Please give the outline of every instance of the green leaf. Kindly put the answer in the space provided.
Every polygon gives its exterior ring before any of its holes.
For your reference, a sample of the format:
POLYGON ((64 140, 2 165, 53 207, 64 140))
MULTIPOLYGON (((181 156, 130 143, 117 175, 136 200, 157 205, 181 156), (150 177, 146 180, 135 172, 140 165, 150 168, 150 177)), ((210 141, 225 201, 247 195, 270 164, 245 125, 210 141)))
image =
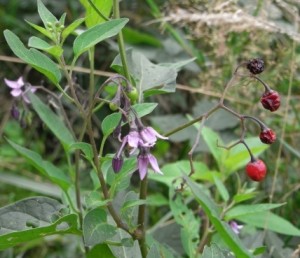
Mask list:
POLYGON ((107 116, 106 116, 102 122, 101 126, 104 136, 108 136, 115 130, 119 123, 121 119, 121 113, 113 113, 107 116))
POLYGON ((63 49, 59 46, 53 46, 48 43, 45 41, 37 37, 33 36, 34 37, 30 37, 28 44, 28 46, 34 48, 42 50, 56 57, 60 57, 62 55, 63 51, 63 49))
POLYGON ((196 218, 192 210, 187 207, 183 201, 182 196, 175 193, 174 188, 170 187, 169 196, 169 202, 172 214, 177 223, 182 226, 181 229, 181 241, 183 245, 185 251, 189 257, 196 257, 196 253, 197 247, 199 240, 199 235, 200 221, 198 217, 196 218))
POLYGON ((300 236, 300 230, 293 225, 288 221, 281 217, 271 212, 258 212, 260 213, 255 213, 247 215, 240 216, 236 219, 245 223, 256 227, 265 229, 265 228, 278 233, 286 235, 295 236, 300 236))
MULTIPOLYGON (((144 55, 131 49, 127 51, 126 50, 127 62, 130 74, 132 75, 135 81, 137 89, 139 93, 139 103, 145 97, 155 94, 166 92, 174 92, 176 88, 176 81, 177 73, 176 69, 154 64, 147 59, 144 55)), ((119 73, 123 73, 122 62, 119 54, 114 60, 111 67, 119 73)))
MULTIPOLYGON (((159 174, 155 173, 148 173, 148 178, 165 184, 170 187, 174 184, 174 180, 181 177, 183 172, 187 174, 191 173, 190 172, 190 164, 188 160, 182 160, 177 162, 165 165, 161 168, 161 172, 162 171, 164 175, 163 176, 159 174)), ((197 178, 199 180, 209 180, 213 182, 213 175, 218 173, 209 171, 209 170, 205 164, 201 162, 194 162, 195 174, 194 172, 193 178, 197 178)))
POLYGON ((133 108, 137 113, 139 117, 141 117, 145 116, 149 114, 156 108, 158 104, 156 103, 138 103, 140 104, 136 104, 132 106, 133 108))
POLYGON ((97 208, 92 210, 87 213, 83 220, 83 232, 84 240, 86 245, 91 246, 102 243, 116 235, 116 227, 107 223, 107 216, 106 211, 100 208, 97 208))
POLYGON ((131 44, 145 44, 156 47, 161 47, 162 45, 162 44, 158 38, 147 33, 135 30, 135 29, 129 27, 125 27, 123 30, 123 36, 126 43, 131 44))
POLYGON ((93 160, 93 153, 92 146, 90 144, 83 142, 76 142, 71 144, 70 143, 68 151, 71 151, 79 149, 80 150, 84 153, 86 159, 90 161, 93 160))
POLYGON ((48 10, 42 2, 41 0, 37 0, 37 2, 38 12, 41 19, 42 20, 45 27, 46 29, 47 27, 47 23, 54 23, 58 22, 57 18, 48 10))
POLYGON ((65 191, 67 191, 67 190, 71 184, 71 183, 68 177, 59 168, 55 166, 51 163, 42 159, 42 157, 37 153, 18 145, 15 143, 9 140, 7 140, 10 145, 20 154, 25 158, 43 175, 47 177, 54 183, 58 185, 65 191))
POLYGON ((73 214, 63 216, 62 212, 66 208, 56 200, 45 197, 32 197, 30 198, 21 200, 13 204, 0 208, 0 250, 3 250, 21 243, 55 234, 67 234, 65 233, 79 234, 77 222, 77 215, 73 214))
POLYGON ((243 258, 248 258, 252 256, 247 249, 243 245, 241 241, 233 232, 227 223, 221 221, 220 217, 220 213, 218 209, 216 204, 200 189, 198 185, 185 175, 183 176, 188 186, 190 187, 195 198, 199 203, 207 215, 210 221, 226 243, 231 249, 235 253, 236 257, 243 258))
POLYGON ((81 54, 86 51, 90 48, 94 46, 98 43, 113 36, 114 36, 121 31, 121 30, 129 20, 127 18, 124 18, 120 19, 116 19, 100 24, 96 25, 93 27, 87 30, 78 36, 77 37, 74 41, 73 46, 73 50, 76 57, 77 57, 81 54))
POLYGON ((102 257, 109 258, 116 258, 112 253, 108 245, 104 244, 99 244, 95 246, 87 253, 87 258, 99 258, 100 253, 102 257))
POLYGON ((32 94, 28 94, 31 102, 34 109, 38 114, 40 118, 48 127, 52 132, 60 141, 63 145, 63 146, 67 148, 69 146, 74 143, 74 139, 71 133, 60 118, 46 105, 34 94, 30 93, 32 94))
POLYGON ((286 204, 287 203, 274 204, 267 203, 263 204, 260 204, 238 205, 229 210, 226 214, 225 218, 228 220, 229 220, 240 217, 241 216, 258 213, 261 212, 276 208, 286 204))
POLYGON ((127 209, 132 208, 136 206, 139 206, 147 203, 147 201, 146 200, 142 200, 138 199, 140 200, 130 200, 125 202, 122 207, 121 210, 122 213, 126 211, 127 209))
POLYGON ((241 193, 237 193, 233 198, 233 199, 235 202, 236 203, 242 202, 246 200, 248 200, 254 198, 257 194, 257 192, 255 192, 256 188, 249 188, 251 189, 246 189, 246 191, 241 193))
POLYGON ((218 147, 217 143, 221 144, 222 146, 222 142, 218 134, 211 129, 207 127, 203 127, 202 130, 202 136, 207 145, 208 145, 209 149, 211 152, 217 163, 220 170, 221 172, 222 170, 222 166, 224 151, 225 150, 219 147, 218 147))
MULTIPOLYGON (((247 150, 244 145, 240 144, 238 144, 238 145, 231 149, 227 152, 226 153, 223 164, 225 165, 226 175, 231 174, 231 173, 236 171, 241 168, 244 168, 245 166, 250 160, 249 154, 247 150)), ((270 147, 266 144, 264 144, 260 141, 259 137, 249 137, 251 138, 246 138, 245 141, 251 150, 254 156, 258 156, 265 151, 265 150, 270 147)))
POLYGON ((221 180, 216 176, 215 175, 213 176, 215 184, 218 190, 221 195, 222 199, 226 202, 229 200, 229 196, 230 197, 228 192, 225 186, 221 180))
POLYGON ((214 243, 213 243, 209 246, 205 246, 203 252, 201 256, 201 258, 225 258, 224 254, 223 254, 221 249, 214 243))
POLYGON ((265 253, 267 249, 267 247, 266 246, 262 246, 257 248, 253 251, 253 255, 256 255, 254 256, 265 253))
POLYGON ((61 78, 61 74, 58 68, 57 64, 56 64, 48 57, 42 53, 35 49, 30 49, 28 50, 16 35, 12 32, 8 30, 5 30, 4 33, 5 38, 9 46, 15 55, 30 65, 38 71, 45 75, 48 78, 55 84, 59 82, 61 78))
POLYGON ((26 20, 25 20, 29 25, 38 31, 42 34, 46 36, 47 37, 52 40, 52 34, 47 30, 45 28, 38 25, 32 23, 26 20))
POLYGON ((62 36, 62 42, 64 42, 67 37, 79 26, 81 25, 81 23, 86 19, 84 18, 80 18, 74 21, 63 30, 62 33, 61 38, 62 36))
MULTIPOLYGON (((99 24, 105 21, 94 9, 87 0, 80 0, 81 4, 85 7, 86 11, 86 26, 89 28, 97 24, 99 24)), ((101 13, 107 17, 109 17, 112 9, 113 3, 113 1, 111 0, 104 0, 98 1, 96 0, 92 0, 93 4, 95 5, 97 9, 101 11, 101 13)))

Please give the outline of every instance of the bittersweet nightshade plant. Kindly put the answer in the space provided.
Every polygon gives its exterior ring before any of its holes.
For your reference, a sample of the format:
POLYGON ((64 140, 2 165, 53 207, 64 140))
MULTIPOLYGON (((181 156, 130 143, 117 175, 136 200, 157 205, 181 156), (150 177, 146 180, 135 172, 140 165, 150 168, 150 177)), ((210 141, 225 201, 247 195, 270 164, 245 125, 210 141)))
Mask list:
MULTIPOLYGON (((250 250, 244 246, 238 234, 243 226, 238 224, 241 209, 238 203, 250 199, 247 184, 240 184, 239 169, 246 165, 246 172, 250 180, 261 181, 265 178, 267 169, 263 161, 253 156, 261 154, 251 147, 246 136, 249 119, 260 127, 260 134, 255 132, 258 148, 268 148, 258 140, 271 145, 276 139, 275 132, 253 115, 239 113, 230 107, 230 102, 225 102, 226 94, 238 78, 258 81, 266 88, 261 101, 264 107, 272 111, 277 110, 280 104, 280 96, 258 77, 265 69, 263 59, 255 58, 242 62, 234 71, 232 77, 225 86, 218 103, 200 116, 164 134, 145 124, 153 121, 142 117, 151 113, 158 103, 145 103, 150 95, 154 102, 156 94, 175 92, 177 71, 182 64, 194 61, 165 64, 153 64, 144 55, 125 50, 122 30, 129 19, 120 18, 119 1, 81 1, 86 12, 86 16, 67 25, 65 13, 58 19, 38 0, 38 12, 45 27, 28 23, 44 37, 31 37, 28 44, 24 44, 13 32, 7 30, 3 33, 9 45, 17 56, 48 78, 52 88, 36 87, 24 82, 22 76, 16 81, 5 80, 6 85, 11 89, 11 96, 32 104, 26 106, 29 112, 35 111, 61 145, 58 164, 67 163, 59 166, 45 159, 38 153, 8 141, 11 146, 63 192, 63 202, 51 199, 37 197, 28 204, 26 200, 22 200, 20 205, 12 205, 7 208, 14 215, 23 211, 26 217, 31 211, 40 211, 36 217, 42 216, 40 226, 36 222, 11 219, 14 223, 23 222, 12 233, 21 236, 25 230, 28 241, 40 238, 44 235, 65 234, 81 235, 80 246, 87 257, 106 255, 110 257, 119 257, 121 252, 123 256, 142 258, 158 255, 172 257, 165 245, 155 240, 153 230, 176 222, 179 228, 186 257, 196 257, 212 244, 214 235, 222 238, 226 251, 234 253, 236 257, 252 257, 250 250), (221 108, 239 120, 242 131, 238 140, 225 149, 230 149, 242 143, 242 150, 228 162, 223 161, 228 152, 220 154, 216 142, 209 133, 203 136, 218 164, 211 171, 208 165, 192 159, 206 120, 221 108), (170 141, 166 150, 153 151, 159 140, 168 140, 169 136, 201 121, 197 137, 189 153, 189 159, 168 163, 155 153, 166 152, 168 159, 173 159, 173 149, 177 146, 170 141), (108 75, 108 79, 98 78, 96 84, 95 62, 96 45, 102 41, 117 36, 119 54, 111 66, 117 73, 108 75), (149 187, 152 194, 159 189, 164 208, 151 218, 152 209, 157 211, 154 205, 148 212, 148 180, 156 180, 164 183, 163 187, 149 187), (86 52, 90 64, 88 83, 81 84, 75 80, 76 66, 86 52), (65 41, 67 37, 73 44, 72 51, 65 60, 65 41), (227 180, 234 173, 238 180, 230 178, 236 188, 231 192, 226 189, 227 180), (129 179, 136 170, 139 175, 139 190, 129 179), (88 180, 83 191, 80 178, 90 176, 92 180, 88 180), (165 193, 169 193, 169 199, 165 202, 165 193), (168 213, 160 220, 160 213, 168 213), (229 162, 234 169, 228 169, 229 162), (194 216, 200 211, 202 216, 194 216), (82 30, 75 31, 79 25, 82 30), (155 173, 148 173, 151 168, 155 173), (146 230, 147 225, 153 227, 146 230), (100 80, 105 81, 99 86, 100 80), (232 211, 236 206, 238 211, 232 211)), ((25 240, 5 233, 0 247, 11 247, 25 240)), ((19 118, 18 109, 12 109, 13 117, 19 118)), ((4 213, 0 211, 0 222, 4 213)))

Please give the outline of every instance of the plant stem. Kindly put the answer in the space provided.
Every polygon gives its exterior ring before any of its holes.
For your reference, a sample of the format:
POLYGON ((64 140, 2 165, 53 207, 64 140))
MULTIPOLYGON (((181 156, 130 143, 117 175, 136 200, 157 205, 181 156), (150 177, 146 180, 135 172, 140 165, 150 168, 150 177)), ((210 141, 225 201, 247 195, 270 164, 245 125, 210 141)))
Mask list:
MULTIPOLYGON (((90 142, 92 146, 94 158, 94 162, 95 166, 101 186, 102 192, 105 199, 108 200, 109 198, 109 193, 100 165, 101 165, 99 161, 96 143, 94 138, 93 133, 91 118, 91 114, 90 114, 87 121, 87 132, 89 136, 90 142)), ((118 227, 121 228, 126 231, 131 235, 134 237, 134 234, 130 232, 128 227, 123 222, 113 207, 111 202, 108 202, 107 205, 108 210, 118 227)))
MULTIPOLYGON (((141 234, 141 236, 138 241, 142 255, 143 258, 146 258, 148 250, 147 251, 147 246, 145 234, 145 218, 146 204, 144 204, 139 206, 138 215, 138 228, 141 234)), ((141 181, 140 186, 140 194, 139 199, 142 200, 146 200, 147 194, 147 176, 141 181)))
MULTIPOLYGON (((118 45, 121 59, 124 73, 124 75, 130 83, 132 86, 132 83, 128 67, 127 63, 125 46, 122 32, 121 30, 118 34, 118 45)), ((119 0, 113 0, 113 15, 114 19, 119 19, 120 17, 119 4, 119 0)))

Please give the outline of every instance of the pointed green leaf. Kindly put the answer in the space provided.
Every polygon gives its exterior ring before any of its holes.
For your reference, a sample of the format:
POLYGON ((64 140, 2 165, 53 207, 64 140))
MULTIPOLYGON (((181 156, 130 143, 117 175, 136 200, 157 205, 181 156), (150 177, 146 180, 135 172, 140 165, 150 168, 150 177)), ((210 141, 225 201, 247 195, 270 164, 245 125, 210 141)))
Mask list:
POLYGON ((229 210, 226 214, 225 218, 228 220, 229 220, 240 217, 241 216, 252 214, 254 214, 272 209, 285 205, 285 203, 275 204, 266 203, 264 204, 258 204, 238 205, 229 210))
POLYGON ((48 10, 42 2, 41 0, 37 0, 37 2, 38 12, 40 17, 43 22, 44 26, 47 27, 47 23, 54 23, 58 22, 57 18, 48 10))
POLYGON ((12 32, 8 30, 5 30, 4 33, 5 38, 9 46, 14 53, 14 54, 37 70, 42 73, 48 78, 55 84, 59 82, 61 78, 61 74, 58 68, 57 64, 56 64, 48 57, 37 50, 36 49, 32 49, 28 50, 16 35, 12 32))
POLYGON ((64 42, 64 41, 77 27, 81 25, 81 23, 86 19, 84 18, 80 18, 74 21, 69 25, 62 31, 62 42, 64 42))
POLYGON ((47 42, 37 37, 34 36, 29 38, 28 46, 34 48, 42 50, 56 57, 60 57, 62 55, 63 51, 63 49, 59 46, 55 46, 51 45, 47 42))
POLYGON ((106 136, 110 135, 116 128, 118 125, 121 119, 121 113, 114 113, 105 117, 103 121, 102 122, 101 126, 103 134, 106 136))
POLYGON ((62 171, 51 163, 45 160, 43 160, 41 156, 37 153, 21 146, 9 140, 7 140, 10 145, 20 154, 32 164, 40 173, 48 178, 54 183, 58 185, 65 191, 67 191, 71 184, 69 178, 65 175, 63 171, 62 171))
POLYGON ((252 256, 247 249, 243 245, 240 239, 236 236, 227 223, 221 221, 220 217, 220 213, 218 209, 216 204, 206 194, 206 193, 201 190, 197 184, 193 182, 190 178, 183 174, 183 176, 188 186, 190 187, 195 198, 199 203, 207 215, 210 221, 221 236, 222 238, 236 255, 236 257, 243 258, 249 258, 252 256))
POLYGON ((156 108, 158 104, 156 103, 140 103, 136 104, 132 106, 137 113, 139 117, 142 117, 149 114, 156 108))
POLYGON ((213 243, 209 246, 205 246, 203 252, 201 256, 201 258, 225 258, 224 254, 223 254, 221 249, 214 243, 213 243))
POLYGON ((25 20, 28 24, 38 31, 42 34, 49 38, 50 39, 52 39, 52 36, 50 32, 45 29, 45 28, 38 25, 32 23, 26 20, 25 20))
POLYGON ((260 228, 265 228, 278 233, 286 235, 295 236, 300 236, 300 230, 290 223, 290 222, 283 218, 271 212, 258 212, 260 213, 255 213, 247 215, 240 216, 236 219, 250 225, 260 228))
POLYGON ((0 208, 0 250, 3 250, 21 243, 55 234, 78 234, 77 215, 73 214, 63 216, 62 212, 65 207, 56 200, 45 197, 30 197, 4 207, 0 208))
POLYGON ((48 127, 52 132, 60 141, 65 147, 67 147, 75 142, 75 141, 71 133, 60 118, 46 105, 34 94, 29 94, 29 97, 31 102, 34 109, 38 114, 41 119, 48 127))
POLYGON ((93 27, 87 30, 78 36, 75 40, 73 44, 73 49, 74 53, 77 57, 81 54, 86 51, 100 42, 113 36, 114 36, 121 31, 121 30, 129 20, 126 18, 120 18, 122 19, 117 19, 113 20, 100 24, 96 25, 93 27))
POLYGON ((229 200, 229 196, 230 197, 228 192, 224 184, 218 177, 214 175, 213 178, 216 186, 223 200, 226 202, 229 200))

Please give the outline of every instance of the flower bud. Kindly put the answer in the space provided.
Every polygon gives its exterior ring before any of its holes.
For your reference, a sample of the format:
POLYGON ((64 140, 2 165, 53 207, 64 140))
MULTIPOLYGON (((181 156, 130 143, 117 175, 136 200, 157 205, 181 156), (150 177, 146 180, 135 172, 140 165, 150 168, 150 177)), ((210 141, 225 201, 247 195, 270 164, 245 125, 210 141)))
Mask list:
POLYGON ((15 120, 19 120, 20 114, 20 113, 17 107, 15 106, 14 105, 11 109, 11 115, 15 120))
POLYGON ((121 157, 114 156, 113 160, 112 161, 112 167, 115 173, 118 173, 121 169, 123 165, 123 158, 121 157))
POLYGON ((272 112, 276 111, 280 106, 280 96, 278 92, 273 90, 267 90, 262 96, 260 101, 264 108, 271 111, 272 112))
POLYGON ((261 141, 262 142, 266 144, 271 144, 275 142, 276 140, 276 135, 274 131, 268 128, 266 128, 262 130, 259 136, 261 141))
POLYGON ((247 64, 247 68, 251 73, 257 75, 255 74, 259 74, 263 72, 264 70, 264 62, 263 60, 259 58, 254 58, 256 59, 249 60, 247 64))

